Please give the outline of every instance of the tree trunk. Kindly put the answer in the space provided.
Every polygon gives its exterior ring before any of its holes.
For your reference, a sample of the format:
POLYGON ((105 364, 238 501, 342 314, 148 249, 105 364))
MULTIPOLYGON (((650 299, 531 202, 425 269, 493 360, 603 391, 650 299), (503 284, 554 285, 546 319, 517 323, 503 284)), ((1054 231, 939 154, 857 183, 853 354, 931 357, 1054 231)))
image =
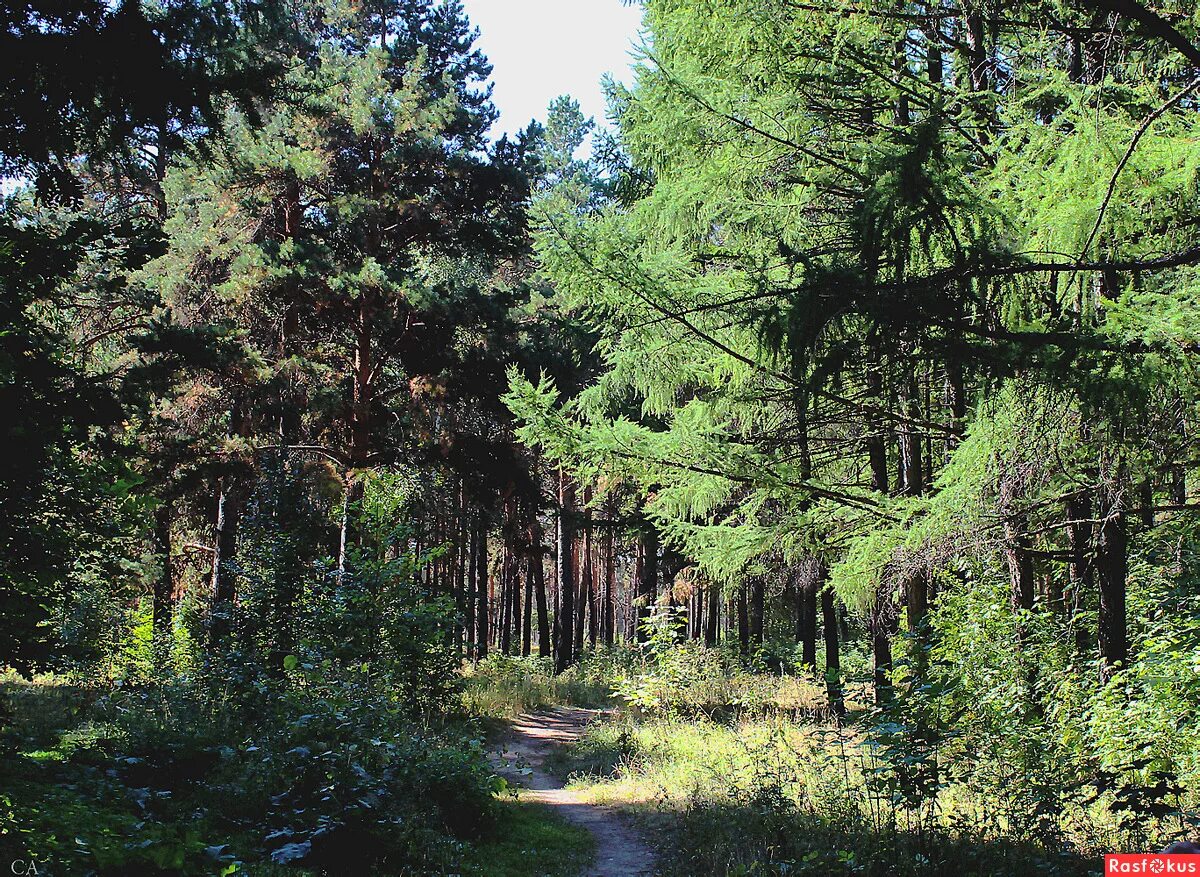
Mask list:
POLYGON ((877 597, 877 601, 872 610, 869 624, 872 638, 873 662, 873 679, 874 699, 876 706, 882 707, 892 702, 893 696, 892 674, 893 664, 891 645, 891 638, 895 631, 897 621, 891 604, 877 597))
POLYGON ((825 648, 825 668, 828 704, 832 713, 840 719, 845 713, 840 670, 838 623, 835 599, 832 591, 826 583, 827 571, 822 563, 822 574, 820 583, 821 593, 822 624, 824 632, 825 648))
POLYGON ((764 642, 765 588, 765 576, 757 575, 752 578, 750 585, 750 603, 749 607, 750 639, 755 649, 761 648, 764 642))
POLYGON ((467 659, 474 661, 476 657, 476 626, 478 594, 477 587, 477 577, 479 516, 469 518, 467 541, 467 565, 465 585, 465 597, 464 638, 467 659))
POLYGON ((657 596, 658 580, 658 558, 659 544, 657 531, 652 524, 647 524, 641 535, 641 575, 638 583, 637 638, 638 642, 645 642, 647 634, 645 625, 651 614, 657 596))
POLYGON ((1030 540, 1025 531, 1024 521, 1009 517, 1004 521, 1005 542, 1003 551, 1010 574, 1010 605, 1017 619, 1018 654, 1017 661, 1025 666, 1025 675, 1031 701, 1040 714, 1041 709, 1037 702, 1036 689, 1038 674, 1038 663, 1029 653, 1030 637, 1029 629, 1030 615, 1034 609, 1035 595, 1035 582, 1030 540))
POLYGON ((338 569, 339 577, 343 577, 348 569, 348 549, 361 541, 361 535, 357 526, 361 502, 364 495, 365 484, 361 476, 356 477, 349 472, 345 475, 339 546, 338 569))
MULTIPOLYGON (((797 584, 796 640, 801 644, 803 666, 816 669, 817 612, 817 584, 807 569, 797 584)), ((811 560, 805 563, 816 563, 811 560)))
POLYGON ((572 623, 575 615, 574 598, 574 570, 573 561, 575 488, 570 479, 560 471, 558 531, 558 584, 561 602, 556 621, 559 632, 557 639, 556 672, 561 673, 573 664, 573 638, 572 623))
POLYGON ((155 578, 152 600, 152 639, 155 667, 164 667, 169 657, 172 640, 172 615, 175 585, 174 564, 171 553, 171 532, 173 516, 173 507, 171 501, 163 500, 155 511, 154 522, 155 547, 160 561, 159 575, 155 578))
POLYGON ((751 636, 749 620, 747 587, 744 582, 738 585, 737 594, 737 610, 738 632, 740 652, 743 657, 748 657, 750 653, 751 636))
POLYGON ((1171 468, 1171 486, 1170 491, 1172 504, 1179 505, 1184 505, 1187 499, 1186 480, 1186 468, 1182 465, 1173 465, 1171 468))
MULTIPOLYGON (((872 643, 874 694, 876 706, 883 706, 891 701, 892 693, 891 675, 893 666, 891 638, 895 633, 898 623, 890 594, 885 593, 881 576, 869 622, 872 643)), ((887 425, 878 418, 872 425, 872 431, 867 441, 867 447, 872 489, 883 496, 889 495, 890 481, 887 456, 887 425)), ((879 405, 883 404, 882 378, 877 368, 873 368, 868 372, 867 383, 870 396, 879 405)), ((814 640, 813 652, 815 665, 815 627, 810 635, 814 640)))
POLYGON ((478 532, 476 543, 476 562, 475 567, 476 575, 475 588, 478 600, 476 615, 476 655, 479 660, 486 658, 489 650, 490 626, 489 588, 490 584, 488 546, 488 525, 487 516, 481 512, 477 526, 478 532))
POLYGON ((457 618, 455 625, 454 637, 456 654, 461 658, 465 655, 465 619, 467 599, 466 582, 467 555, 469 551, 469 520, 464 489, 460 480, 455 511, 455 530, 453 591, 457 618))
POLYGON ((720 589, 715 582, 710 582, 706 590, 708 606, 705 621, 704 641, 707 646, 712 647, 716 645, 718 641, 720 606, 720 589))
POLYGON ((219 481, 211 581, 212 585, 212 601, 210 627, 210 645, 219 645, 226 637, 231 627, 236 585, 236 577, 233 566, 236 555, 239 528, 243 503, 241 487, 235 483, 232 476, 222 476, 219 481))
POLYGON ((551 655, 550 631, 544 568, 544 555, 543 534, 535 509, 530 518, 529 530, 530 552, 528 574, 536 603, 538 638, 538 652, 540 657, 547 657, 551 655))
POLYGON ((1142 525, 1147 530, 1153 528, 1155 523, 1154 496, 1153 482, 1149 479, 1144 479, 1139 486, 1140 517, 1142 525))
POLYGON ((527 558, 525 576, 525 594, 523 610, 521 657, 527 657, 531 656, 532 642, 533 606, 535 599, 534 565, 540 562, 540 556, 531 544, 527 558))
MULTIPOLYGON (((578 587, 575 623, 575 650, 577 655, 582 653, 584 642, 586 617, 592 606, 591 590, 593 585, 592 535, 591 516, 589 511, 584 522, 584 531, 582 541, 577 547, 582 556, 578 587)), ((584 497, 585 509, 590 503, 591 495, 590 488, 585 488, 584 497)))
POLYGON ((615 592, 616 583, 615 566, 614 535, 611 527, 606 533, 603 543, 604 559, 604 640, 606 645, 612 645, 614 641, 615 623, 615 592))
MULTIPOLYGON (((1030 540, 1025 533, 1021 522, 1009 519, 1005 521, 1004 528, 1005 536, 1004 555, 1010 574, 1010 601, 1013 612, 1021 616, 1031 613, 1034 607, 1035 591, 1034 574, 1030 540)), ((1018 621, 1018 631, 1023 646, 1026 640, 1026 627, 1023 620, 1018 621)))
POLYGON ((1074 632, 1076 653, 1081 656, 1087 655, 1091 649, 1091 638, 1082 618, 1088 596, 1094 589, 1094 569, 1090 555, 1094 528, 1090 520, 1092 513, 1092 500, 1090 495, 1082 493, 1068 499, 1066 505, 1069 560, 1068 571, 1070 586, 1066 600, 1069 623, 1074 632))
POLYGON ((500 574, 500 602, 501 612, 499 622, 500 650, 503 655, 511 655, 511 648, 513 613, 512 593, 516 584, 513 577, 514 567, 513 554, 507 532, 505 532, 502 549, 502 562, 500 574))
POLYGON ((1128 651, 1126 603, 1127 555, 1127 529, 1125 508, 1119 485, 1108 485, 1100 493, 1100 512, 1103 517, 1098 528, 1096 551, 1096 570, 1099 589, 1099 619, 1098 642, 1102 665, 1102 678, 1107 681, 1117 669, 1126 667, 1128 663, 1128 651))

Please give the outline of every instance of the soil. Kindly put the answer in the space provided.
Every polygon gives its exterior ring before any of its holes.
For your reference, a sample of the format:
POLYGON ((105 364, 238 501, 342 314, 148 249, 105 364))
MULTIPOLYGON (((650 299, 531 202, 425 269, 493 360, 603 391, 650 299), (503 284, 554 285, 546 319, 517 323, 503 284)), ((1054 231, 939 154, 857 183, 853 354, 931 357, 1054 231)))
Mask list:
POLYGON ((582 872, 581 877, 648 877, 655 873, 655 856, 639 831, 631 825, 619 808, 588 803, 581 793, 564 788, 563 782, 543 768, 545 759, 555 747, 578 740, 589 723, 603 717, 602 711, 563 707, 542 712, 523 715, 512 724, 501 749, 494 757, 498 772, 512 784, 521 788, 520 799, 547 805, 568 821, 589 831, 595 840, 595 856, 591 865, 582 872))

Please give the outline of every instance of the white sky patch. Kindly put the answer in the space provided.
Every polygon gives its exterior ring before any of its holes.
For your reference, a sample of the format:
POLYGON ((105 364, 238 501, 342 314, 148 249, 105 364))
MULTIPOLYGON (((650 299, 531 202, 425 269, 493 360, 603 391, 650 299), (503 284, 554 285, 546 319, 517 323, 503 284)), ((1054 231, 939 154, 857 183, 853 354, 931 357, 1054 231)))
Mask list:
POLYGON ((632 51, 638 36, 642 12, 640 6, 624 6, 620 0, 463 0, 464 8, 472 24, 482 31, 477 44, 493 64, 494 102, 501 115, 492 130, 493 137, 519 132, 533 119, 545 122, 547 104, 559 95, 568 94, 578 100, 584 115, 593 117, 598 125, 605 125, 606 106, 599 80, 606 72, 628 85, 631 81, 632 51))

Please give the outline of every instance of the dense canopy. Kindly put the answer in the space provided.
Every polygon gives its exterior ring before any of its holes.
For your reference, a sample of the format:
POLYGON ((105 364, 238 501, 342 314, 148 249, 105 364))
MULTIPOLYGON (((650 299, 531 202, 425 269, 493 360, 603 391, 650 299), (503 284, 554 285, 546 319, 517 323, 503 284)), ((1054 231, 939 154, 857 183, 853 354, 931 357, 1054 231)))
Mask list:
POLYGON ((5 10, 0 45, 0 258, 5 455, 0 470, 0 742, 10 760, 0 794, 0 852, 74 873, 337 873, 350 862, 374 874, 574 874, 577 853, 533 838, 574 836, 497 805, 508 785, 485 761, 486 716, 563 701, 622 707, 574 750, 583 774, 625 792, 641 783, 670 815, 661 874, 1086 874, 1105 850, 1157 848, 1192 831, 1200 802, 1200 605, 1197 413, 1200 400, 1200 7, 1184 2, 647 0, 632 84, 606 81, 611 126, 599 128, 565 95, 515 138, 492 139, 491 69, 458 0, 128 3, 28 2, 5 10))

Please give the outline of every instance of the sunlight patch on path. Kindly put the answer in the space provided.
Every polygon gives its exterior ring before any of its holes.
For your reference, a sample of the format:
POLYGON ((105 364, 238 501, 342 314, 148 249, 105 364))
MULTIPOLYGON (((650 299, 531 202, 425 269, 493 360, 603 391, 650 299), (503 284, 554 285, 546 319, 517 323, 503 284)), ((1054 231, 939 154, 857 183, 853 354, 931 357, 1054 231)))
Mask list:
POLYGON ((600 711, 570 708, 558 708, 544 712, 523 715, 514 722, 500 752, 494 753, 492 759, 498 773, 520 788, 520 799, 550 806, 567 820, 588 830, 595 840, 596 850, 595 860, 580 877, 646 877, 655 873, 653 852, 636 830, 627 823, 617 808, 588 803, 580 792, 564 788, 559 780, 543 769, 544 759, 555 746, 578 740, 588 724, 604 715, 600 711))

